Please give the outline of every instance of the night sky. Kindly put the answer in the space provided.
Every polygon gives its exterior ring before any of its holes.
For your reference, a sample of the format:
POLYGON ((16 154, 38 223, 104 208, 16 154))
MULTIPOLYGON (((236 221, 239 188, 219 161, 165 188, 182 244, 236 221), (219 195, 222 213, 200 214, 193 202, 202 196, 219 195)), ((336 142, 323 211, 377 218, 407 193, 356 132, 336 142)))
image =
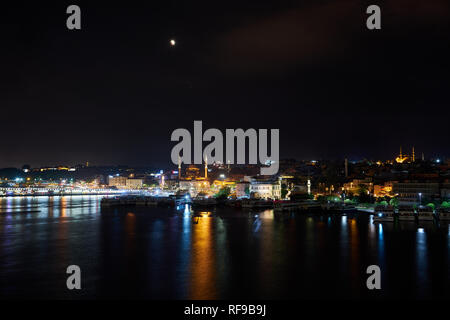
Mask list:
POLYGON ((449 0, 337 1, 260 1, 215 1, 158 1, 107 3, 88 1, 34 1, 31 5, 21 1, 2 5, 0 16, 0 104, 1 110, 0 167, 29 165, 36 166, 83 163, 88 160, 92 165, 166 166, 170 164, 171 132, 178 128, 186 128, 193 132, 193 120, 202 120, 204 128, 280 128, 280 158, 315 159, 362 158, 393 159, 401 144, 406 152, 414 145, 418 154, 424 152, 426 157, 450 156, 450 4, 449 0), (66 28, 66 7, 71 4, 80 5, 82 12, 82 31, 71 31, 66 28), (366 9, 369 4, 378 4, 382 11, 382 29, 371 31, 366 28, 366 9), (170 46, 170 39, 176 39, 176 46, 170 46))

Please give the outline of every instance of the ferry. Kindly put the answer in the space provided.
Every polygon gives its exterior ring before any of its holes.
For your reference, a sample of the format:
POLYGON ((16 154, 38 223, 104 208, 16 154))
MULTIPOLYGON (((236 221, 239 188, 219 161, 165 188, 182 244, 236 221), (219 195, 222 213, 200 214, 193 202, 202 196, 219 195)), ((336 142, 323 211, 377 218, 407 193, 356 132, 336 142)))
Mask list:
POLYGON ((257 199, 253 199, 255 200, 243 200, 242 203, 242 208, 272 208, 274 204, 273 201, 269 200, 257 199))
POLYGON ((195 207, 210 207, 215 206, 217 205, 217 201, 215 198, 209 197, 196 197, 192 199, 192 206, 195 207))
POLYGON ((120 205, 120 199, 119 197, 115 197, 113 198, 102 198, 100 202, 101 207, 109 207, 116 206, 120 205))
POLYGON ((401 221, 415 221, 416 217, 414 208, 411 206, 401 206, 403 207, 399 207, 398 214, 398 220, 401 221))
POLYGON ((418 220, 428 221, 432 221, 434 220, 434 216, 433 209, 430 207, 427 206, 423 207, 419 207, 418 210, 418 220))
POLYGON ((342 214, 355 213, 359 210, 353 205, 340 203, 330 202, 329 203, 323 204, 321 205, 321 209, 331 214, 342 214))
POLYGON ((305 201, 275 201, 274 204, 274 209, 277 211, 283 211, 302 210, 306 210, 321 209, 321 206, 317 202, 309 200, 305 201))
POLYGON ((136 202, 134 203, 138 206, 146 206, 147 199, 144 197, 138 197, 137 199, 136 197, 136 202))
POLYGON ((281 201, 276 201, 274 204, 274 210, 279 211, 287 211, 300 209, 302 204, 299 202, 281 201))
POLYGON ((395 217, 395 211, 393 207, 391 206, 377 206, 374 211, 375 214, 373 218, 373 222, 393 222, 395 217))

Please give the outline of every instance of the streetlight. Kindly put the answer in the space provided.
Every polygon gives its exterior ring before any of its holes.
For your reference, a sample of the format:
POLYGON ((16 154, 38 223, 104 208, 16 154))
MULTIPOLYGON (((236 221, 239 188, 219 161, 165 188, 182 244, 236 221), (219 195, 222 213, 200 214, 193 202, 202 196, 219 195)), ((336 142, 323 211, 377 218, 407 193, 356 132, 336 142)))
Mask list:
POLYGON ((422 193, 419 193, 419 205, 421 205, 422 197, 422 193))

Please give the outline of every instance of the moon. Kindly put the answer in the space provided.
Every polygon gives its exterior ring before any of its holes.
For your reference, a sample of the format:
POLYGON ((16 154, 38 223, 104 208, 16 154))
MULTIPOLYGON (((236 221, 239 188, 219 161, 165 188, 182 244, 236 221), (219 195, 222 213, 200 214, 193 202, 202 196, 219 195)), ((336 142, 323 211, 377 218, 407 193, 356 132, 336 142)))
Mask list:
POLYGON ((176 41, 173 39, 170 40, 170 45, 173 46, 177 45, 176 44, 176 41))

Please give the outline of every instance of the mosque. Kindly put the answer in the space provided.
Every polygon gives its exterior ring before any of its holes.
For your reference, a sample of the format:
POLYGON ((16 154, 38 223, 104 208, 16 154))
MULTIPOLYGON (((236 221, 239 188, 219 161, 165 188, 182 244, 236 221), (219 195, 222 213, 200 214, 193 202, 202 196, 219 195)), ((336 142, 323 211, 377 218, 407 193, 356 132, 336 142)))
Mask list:
MULTIPOLYGON (((396 157, 395 161, 398 163, 412 163, 416 161, 415 153, 415 149, 416 148, 412 147, 412 153, 409 155, 403 153, 402 151, 402 147, 400 147, 400 152, 398 156, 396 157)), ((423 155, 422 156, 423 158, 423 155)))
POLYGON ((189 165, 186 169, 184 177, 182 176, 181 163, 180 159, 178 162, 178 169, 179 189, 190 193, 191 197, 196 197, 200 193, 208 193, 210 190, 210 183, 208 179, 208 166, 207 159, 205 159, 204 174, 205 175, 201 176, 200 170, 197 166, 193 165, 189 165))

